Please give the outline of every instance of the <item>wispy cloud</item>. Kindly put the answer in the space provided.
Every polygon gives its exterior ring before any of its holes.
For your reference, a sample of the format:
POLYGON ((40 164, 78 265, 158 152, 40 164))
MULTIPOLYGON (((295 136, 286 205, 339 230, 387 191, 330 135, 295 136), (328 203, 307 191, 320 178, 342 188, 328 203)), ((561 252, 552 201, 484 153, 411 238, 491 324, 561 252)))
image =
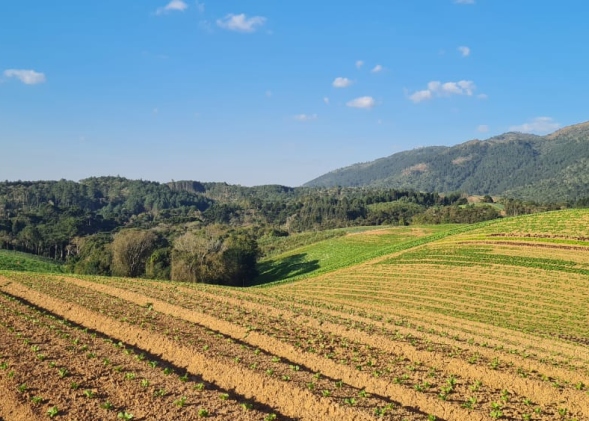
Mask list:
POLYGON ((330 99, 328 97, 324 97, 323 100, 323 102, 327 105, 331 104, 330 103, 330 99))
POLYGON ((485 133, 489 132, 489 126, 487 125, 480 125, 477 127, 477 131, 480 133, 485 133))
POLYGON ((353 83, 353 81, 347 78, 343 77, 338 77, 333 81, 332 86, 338 88, 345 88, 351 86, 353 83))
POLYGON ((357 69, 359 69, 364 65, 364 61, 361 60, 357 60, 355 64, 357 69))
POLYGON ((268 89, 265 93, 266 97, 271 98, 273 96, 273 92, 269 90, 268 89))
POLYGON ((196 7, 199 12, 201 14, 205 12, 205 3, 202 3, 197 0, 196 3, 196 7))
POLYGON ((42 73, 37 72, 33 70, 15 69, 9 69, 4 71, 4 76, 10 78, 15 78, 19 79, 23 83, 29 85, 33 85, 42 83, 46 82, 46 76, 42 73))
POLYGON ((475 4, 475 0, 454 0, 454 3, 459 4, 475 4))
POLYGON ((417 103, 437 97, 448 97, 454 95, 461 95, 472 96, 474 91, 476 88, 474 82, 463 80, 458 82, 449 82, 443 83, 436 81, 429 82, 427 89, 418 91, 408 97, 413 103, 417 103))
POLYGON ((360 97, 350 101, 346 104, 348 107, 365 109, 369 109, 373 108, 376 104, 376 103, 373 97, 367 96, 363 96, 365 97, 360 97))
POLYGON ((509 131, 514 131, 526 133, 549 133, 558 130, 562 125, 550 117, 536 117, 529 122, 521 125, 515 126, 510 127, 509 131))
POLYGON ((477 94, 477 98, 483 100, 484 100, 488 99, 488 95, 483 93, 482 93, 478 95, 477 94))
POLYGON ((165 6, 157 9, 155 13, 157 15, 162 15, 170 12, 177 11, 183 11, 187 9, 189 5, 182 0, 172 0, 165 6))
POLYGON ((298 114, 300 115, 295 115, 294 118, 295 120, 305 122, 316 120, 318 119, 318 115, 316 114, 310 114, 312 115, 306 114, 298 114))
POLYGON ((370 71, 373 73, 378 73, 384 70, 384 67, 382 65, 378 64, 370 71))
POLYGON ((463 57, 467 57, 470 55, 471 51, 471 50, 469 47, 465 46, 460 46, 459 48, 458 46, 458 51, 461 53, 463 57))
POLYGON ((248 17, 244 14, 228 14, 222 19, 217 19, 217 25, 221 28, 238 32, 251 33, 256 31, 260 27, 264 25, 266 21, 265 17, 258 16, 248 17))

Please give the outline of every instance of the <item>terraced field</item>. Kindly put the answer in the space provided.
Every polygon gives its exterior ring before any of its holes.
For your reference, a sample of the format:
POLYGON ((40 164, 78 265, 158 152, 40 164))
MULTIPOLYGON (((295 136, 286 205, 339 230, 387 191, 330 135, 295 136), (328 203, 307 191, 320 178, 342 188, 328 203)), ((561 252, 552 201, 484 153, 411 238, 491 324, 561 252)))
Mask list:
POLYGON ((139 280, 9 272, 0 274, 0 338, 0 389, 0 416, 8 420, 47 419, 53 411, 56 419, 135 419, 354 420, 589 420, 589 215, 587 211, 569 211, 524 217, 437 233, 387 245, 387 250, 373 259, 296 282, 246 290, 139 280))

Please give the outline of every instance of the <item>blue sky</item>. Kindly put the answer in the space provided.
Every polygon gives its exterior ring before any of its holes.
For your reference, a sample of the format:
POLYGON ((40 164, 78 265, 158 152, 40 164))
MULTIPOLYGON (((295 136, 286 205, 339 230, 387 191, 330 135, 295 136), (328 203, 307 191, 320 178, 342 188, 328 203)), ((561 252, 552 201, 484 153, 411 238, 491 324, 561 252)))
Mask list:
POLYGON ((270 184, 299 185, 333 169, 426 145, 451 145, 514 130, 543 134, 587 120, 588 17, 589 5, 584 2, 482 0, 340 1, 227 0, 223 1, 167 0, 63 0, 57 1, 23 0, 0 2, 0 180, 79 179, 91 176, 115 175, 161 181, 179 180, 222 181, 245 185, 270 184))

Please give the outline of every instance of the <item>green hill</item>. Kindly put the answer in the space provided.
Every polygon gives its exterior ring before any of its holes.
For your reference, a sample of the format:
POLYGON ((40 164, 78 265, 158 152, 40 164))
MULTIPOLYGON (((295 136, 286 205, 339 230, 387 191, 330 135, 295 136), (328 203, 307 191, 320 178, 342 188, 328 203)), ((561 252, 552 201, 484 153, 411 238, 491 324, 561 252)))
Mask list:
POLYGON ((63 271, 62 265, 55 260, 41 257, 26 253, 3 250, 0 250, 0 270, 22 271, 46 273, 62 273, 63 271))
MULTIPOLYGON (((283 247, 283 252, 264 259, 258 265, 259 275, 256 280, 255 284, 268 286, 270 284, 288 282, 311 277, 361 263, 380 256, 440 238, 451 233, 470 229, 468 225, 437 225, 421 226, 416 225, 405 227, 367 227, 332 230, 327 231, 315 242, 301 246, 295 241, 291 242, 293 248, 283 247)), ((308 234, 302 234, 301 239, 307 240, 308 234)))
POLYGON ((347 186, 389 187, 442 192, 462 191, 470 194, 507 196, 526 200, 547 201, 557 201, 576 200, 589 196, 589 122, 567 127, 550 135, 542 136, 511 132, 482 141, 474 140, 451 147, 428 147, 399 153, 372 162, 357 164, 330 172, 307 183, 306 186, 322 187, 347 186))

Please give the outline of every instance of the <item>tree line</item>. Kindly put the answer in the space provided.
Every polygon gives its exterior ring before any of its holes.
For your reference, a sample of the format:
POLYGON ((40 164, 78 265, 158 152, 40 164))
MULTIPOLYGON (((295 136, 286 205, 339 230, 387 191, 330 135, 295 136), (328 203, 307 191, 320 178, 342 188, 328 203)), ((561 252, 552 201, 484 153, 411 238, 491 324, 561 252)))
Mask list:
MULTIPOLYGON (((469 206, 463 194, 455 193, 444 195, 406 190, 362 188, 295 188, 273 185, 249 188, 221 183, 202 183, 194 181, 174 181, 166 184, 118 177, 97 177, 75 181, 0 182, 0 248, 22 251, 63 261, 75 273, 157 278, 191 282, 207 282, 228 285, 248 285, 256 275, 256 260, 264 254, 258 245, 259 238, 360 225, 407 225, 413 223, 471 223, 500 217, 498 208, 489 205, 469 206)), ((541 205, 510 200, 504 204, 507 215, 530 213, 565 205, 541 205)))

